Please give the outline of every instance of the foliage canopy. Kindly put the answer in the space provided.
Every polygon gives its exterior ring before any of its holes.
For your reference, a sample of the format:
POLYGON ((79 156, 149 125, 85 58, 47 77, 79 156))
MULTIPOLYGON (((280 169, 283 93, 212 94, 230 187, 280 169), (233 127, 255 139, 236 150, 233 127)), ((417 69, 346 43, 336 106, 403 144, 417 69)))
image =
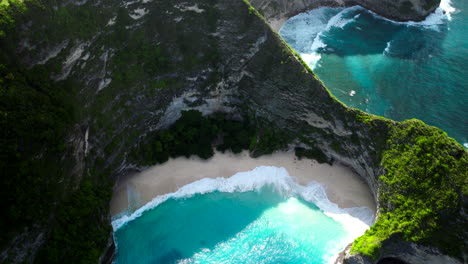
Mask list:
POLYGON ((461 258, 466 242, 451 230, 457 221, 463 221, 462 226, 468 226, 464 217, 460 215, 462 210, 464 197, 468 192, 468 155, 461 145, 437 128, 429 126, 418 120, 408 120, 393 126, 387 148, 383 154, 382 165, 387 174, 380 176, 381 185, 379 194, 382 207, 381 212, 375 224, 361 237, 354 242, 352 249, 370 256, 376 258, 383 241, 394 235, 401 237, 405 240, 435 246, 447 254, 461 258))

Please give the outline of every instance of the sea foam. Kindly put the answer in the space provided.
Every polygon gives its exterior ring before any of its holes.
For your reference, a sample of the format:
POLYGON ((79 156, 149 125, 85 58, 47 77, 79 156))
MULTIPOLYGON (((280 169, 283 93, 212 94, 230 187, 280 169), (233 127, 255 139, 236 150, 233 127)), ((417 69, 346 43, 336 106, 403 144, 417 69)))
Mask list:
POLYGON ((400 22, 388 19, 381 16, 370 10, 365 10, 370 13, 375 17, 379 19, 385 20, 392 23, 410 26, 421 26, 428 29, 439 30, 439 25, 444 24, 448 19, 448 21, 452 20, 452 14, 457 11, 452 5, 451 0, 441 0, 439 7, 435 11, 425 18, 425 20, 418 22, 412 21, 404 22, 400 22))
POLYGON ((357 14, 350 18, 347 18, 344 16, 351 12, 357 11, 363 9, 362 7, 358 6, 351 6, 353 7, 346 8, 342 10, 337 14, 330 19, 327 23, 325 30, 329 30, 334 27, 337 27, 342 29, 347 25, 352 22, 356 19, 359 18, 360 14, 357 14))
POLYGON ((321 59, 320 50, 326 48, 326 44, 322 40, 323 35, 332 28, 337 28, 344 29, 346 25, 356 20, 361 15, 359 14, 349 17, 346 16, 351 12, 355 12, 363 8, 356 6, 345 8, 346 9, 337 8, 323 7, 306 12, 289 19, 288 21, 294 23, 294 30, 289 29, 287 24, 280 29, 280 34, 286 41, 289 39, 293 39, 297 40, 295 46, 302 58, 309 66, 312 70, 316 68, 320 59, 321 59), (294 35, 288 35, 291 32, 301 32, 300 36, 294 35), (330 11, 333 12, 335 10, 340 10, 337 14, 330 16, 330 11))
MULTIPOLYGON (((327 32, 333 28, 339 28, 344 29, 344 27, 359 18, 361 14, 359 13, 353 16, 348 17, 350 13, 363 12, 368 12, 378 19, 387 21, 391 23, 409 26, 415 26, 439 31, 439 26, 452 19, 452 14, 457 11, 452 5, 451 0, 442 0, 440 6, 424 20, 420 22, 409 21, 407 22, 398 22, 383 17, 375 13, 360 6, 354 6, 346 8, 337 8, 323 7, 303 13, 289 19, 286 23, 280 30, 280 34, 288 43, 288 39, 293 39, 297 41, 293 46, 297 49, 303 59, 313 71, 316 68, 321 58, 321 50, 325 49, 327 45, 323 42, 322 38, 327 32), (329 13, 333 10, 339 10, 339 12, 330 18, 329 13), (289 28, 289 23, 294 23, 294 29, 289 28), (300 32, 300 36, 296 36, 297 32, 300 32), (290 32, 294 32, 292 37, 290 32), (313 39, 312 43, 309 42, 313 39)), ((390 46, 388 42, 384 54, 389 54, 390 46)))
POLYGON ((383 55, 390 54, 390 50, 391 44, 392 41, 388 41, 390 42, 387 42, 386 47, 384 50, 383 55))
POLYGON ((356 237, 363 234, 374 221, 374 216, 370 208, 364 207, 358 207, 343 209, 328 200, 324 186, 316 182, 311 182, 306 186, 302 186, 297 184, 284 168, 273 167, 269 166, 262 166, 247 172, 240 172, 229 178, 205 178, 184 186, 175 192, 155 197, 153 200, 129 215, 124 215, 112 221, 112 226, 115 231, 142 215, 146 211, 156 207, 167 200, 171 199, 188 198, 196 194, 204 194, 216 191, 229 193, 236 192, 258 191, 265 186, 270 186, 275 187, 276 191, 286 196, 297 196, 318 206, 325 214, 341 224, 351 236, 356 237))

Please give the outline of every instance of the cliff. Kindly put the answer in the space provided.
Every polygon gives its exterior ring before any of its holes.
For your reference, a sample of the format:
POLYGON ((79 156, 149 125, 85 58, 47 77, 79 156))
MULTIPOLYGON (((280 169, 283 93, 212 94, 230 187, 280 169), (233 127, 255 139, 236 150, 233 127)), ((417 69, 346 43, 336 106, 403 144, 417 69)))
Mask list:
MULTIPOLYGON (((11 114, 2 116, 3 126, 19 123, 25 126, 11 131, 13 143, 24 137, 28 127, 44 134, 39 140, 50 143, 27 150, 29 159, 39 162, 37 166, 60 167, 60 171, 47 170, 36 184, 37 190, 28 185, 18 185, 18 192, 34 189, 27 197, 48 193, 53 194, 22 211, 27 215, 39 208, 38 217, 23 219, 20 215, 2 221, 2 230, 19 219, 23 220, 2 243, 1 260, 16 263, 23 261, 55 263, 66 259, 70 262, 97 262, 107 244, 111 244, 108 208, 112 180, 140 167, 130 161, 128 153, 153 132, 168 127, 179 118, 181 110, 196 109, 207 115, 217 112, 225 112, 233 119, 249 118, 255 120, 260 132, 268 127, 287 135, 288 143, 322 151, 328 158, 346 164, 358 172, 368 184, 381 211, 382 220, 344 255, 345 263, 380 263, 390 257, 413 263, 423 251, 425 260, 444 258, 459 264, 465 243, 466 232, 448 232, 441 225, 462 231, 466 220, 463 209, 466 205, 466 169, 468 154, 460 145, 440 131, 417 121, 401 123, 367 114, 345 106, 334 98, 315 75, 269 26, 249 2, 226 0, 166 1, 71 1, 60 3, 51 0, 42 2, 41 6, 30 4, 26 15, 18 16, 16 27, 5 30, 7 36, 1 39, 3 71, 1 85, 11 91, 21 85, 41 95, 36 98, 29 93, 2 98, 2 102, 17 100, 21 104, 2 105, 2 112, 17 113, 19 106, 32 107, 26 102, 40 100, 39 105, 53 105, 46 109, 33 109, 20 118, 10 119, 11 114), (394 181, 408 183, 413 175, 429 180, 427 191, 421 190, 408 206, 396 198, 409 194, 394 181), (32 128, 27 116, 38 116, 32 124, 43 122, 44 116, 51 112, 60 117, 70 105, 71 115, 57 123, 45 122, 43 126, 32 128), (435 162, 441 164, 424 173, 404 169, 421 168, 435 162), (422 202, 427 197, 438 198, 442 207, 431 207, 432 199, 422 202), (424 235, 413 229, 425 221, 435 224, 421 227, 424 235), (401 161, 395 154, 400 152, 411 158, 401 161), (59 124, 63 133, 49 136, 59 124), (421 217, 412 222, 408 210, 421 217), (447 252, 454 242, 457 246, 455 252, 447 252), (430 242, 433 237, 441 238, 441 243, 430 242), (425 163, 410 163, 420 158, 425 163), (58 145, 52 152, 50 144, 58 145)), ((9 211, 19 210, 24 203, 18 203, 14 209, 6 203, 9 211)), ((15 193, 5 191, 8 201, 13 201, 15 193)), ((28 170, 22 163, 15 170, 28 170)), ((22 179, 15 179, 11 186, 22 179)))

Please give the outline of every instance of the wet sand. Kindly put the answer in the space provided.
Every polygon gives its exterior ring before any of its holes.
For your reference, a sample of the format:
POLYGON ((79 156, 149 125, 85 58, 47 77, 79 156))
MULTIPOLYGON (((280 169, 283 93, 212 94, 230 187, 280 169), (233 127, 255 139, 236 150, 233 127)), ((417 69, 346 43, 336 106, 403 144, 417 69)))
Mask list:
POLYGON ((247 151, 240 154, 224 153, 217 153, 210 159, 205 161, 197 157, 171 159, 166 163, 151 167, 141 172, 119 179, 114 188, 110 208, 113 216, 128 209, 129 201, 128 191, 138 194, 137 204, 132 204, 133 208, 142 206, 157 196, 177 191, 180 187, 203 178, 215 178, 222 177, 227 178, 239 172, 248 171, 260 166, 267 166, 284 167, 297 183, 304 185, 311 181, 315 181, 324 184, 329 200, 344 208, 366 206, 375 212, 376 206, 372 195, 366 183, 355 173, 349 168, 339 164, 330 165, 326 164, 319 164, 313 160, 305 159, 299 160, 295 157, 294 152, 280 152, 256 158, 250 158, 247 151))

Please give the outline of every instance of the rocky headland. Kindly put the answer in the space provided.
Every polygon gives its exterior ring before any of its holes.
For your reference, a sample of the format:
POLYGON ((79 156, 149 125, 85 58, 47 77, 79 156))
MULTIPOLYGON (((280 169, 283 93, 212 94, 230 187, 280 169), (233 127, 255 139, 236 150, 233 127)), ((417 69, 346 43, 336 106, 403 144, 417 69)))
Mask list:
POLYGON ((381 1, 369 0, 294 0, 290 1, 286 0, 250 0, 251 4, 262 14, 272 27, 276 30, 290 17, 302 12, 323 6, 338 7, 346 7, 359 5, 384 17, 397 21, 422 21, 439 6, 441 0, 385 0, 381 1))

